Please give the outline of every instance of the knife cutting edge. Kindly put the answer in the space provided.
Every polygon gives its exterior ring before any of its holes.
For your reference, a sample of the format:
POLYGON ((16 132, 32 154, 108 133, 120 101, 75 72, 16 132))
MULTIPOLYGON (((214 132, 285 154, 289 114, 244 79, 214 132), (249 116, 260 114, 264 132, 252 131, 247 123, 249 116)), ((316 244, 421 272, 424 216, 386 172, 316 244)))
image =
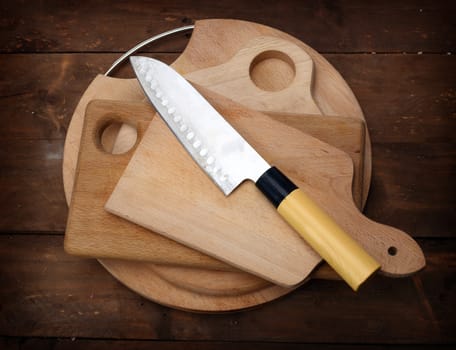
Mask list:
POLYGON ((159 114, 187 151, 201 168, 222 191, 225 195, 229 195, 235 188, 245 180, 251 180, 276 208, 278 212, 333 269, 356 291, 362 283, 380 267, 379 263, 372 257, 353 239, 321 208, 278 169, 267 162, 253 148, 216 110, 191 84, 171 67, 155 59, 135 55, 130 60, 139 82, 145 93, 159 114))

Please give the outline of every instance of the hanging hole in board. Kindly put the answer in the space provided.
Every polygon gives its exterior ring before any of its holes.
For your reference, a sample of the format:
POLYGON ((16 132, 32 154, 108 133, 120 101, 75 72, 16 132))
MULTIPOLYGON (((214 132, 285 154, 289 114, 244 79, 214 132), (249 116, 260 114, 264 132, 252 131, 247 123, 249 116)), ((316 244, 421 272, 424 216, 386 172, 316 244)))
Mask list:
POLYGON ((122 154, 126 153, 134 147, 137 141, 138 135, 137 129, 132 124, 124 123, 117 121, 106 122, 105 126, 101 130, 100 137, 100 141, 102 149, 106 152, 115 155, 122 154))
POLYGON ((387 253, 391 256, 395 256, 396 255, 398 251, 396 247, 392 246, 390 246, 387 251, 389 252, 387 253))
POLYGON ((252 61, 250 65, 249 72, 250 78, 255 85, 262 90, 275 92, 282 90, 290 86, 296 75, 296 68, 292 59, 286 54, 280 51, 272 50, 265 51, 257 55, 252 61))

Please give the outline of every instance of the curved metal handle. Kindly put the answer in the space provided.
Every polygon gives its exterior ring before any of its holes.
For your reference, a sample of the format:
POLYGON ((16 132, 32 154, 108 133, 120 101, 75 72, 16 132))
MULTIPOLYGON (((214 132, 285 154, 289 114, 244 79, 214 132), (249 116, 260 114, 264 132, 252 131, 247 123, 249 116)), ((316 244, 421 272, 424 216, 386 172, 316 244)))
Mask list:
POLYGON ((104 75, 108 76, 121 64, 130 56, 145 46, 158 40, 163 38, 174 34, 188 31, 192 31, 194 29, 194 25, 189 25, 187 26, 181 27, 166 31, 162 33, 158 34, 139 43, 135 46, 126 52, 114 62, 104 75))

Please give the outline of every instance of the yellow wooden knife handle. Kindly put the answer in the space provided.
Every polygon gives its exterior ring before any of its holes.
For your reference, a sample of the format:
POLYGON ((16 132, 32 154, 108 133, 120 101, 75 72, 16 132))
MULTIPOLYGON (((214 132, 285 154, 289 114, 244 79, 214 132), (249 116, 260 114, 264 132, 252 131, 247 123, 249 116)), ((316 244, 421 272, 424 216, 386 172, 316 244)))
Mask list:
POLYGON ((255 183, 277 208, 278 212, 333 269, 356 291, 360 285, 380 267, 379 263, 372 257, 352 238, 321 208, 309 197, 276 168, 272 167, 255 183))

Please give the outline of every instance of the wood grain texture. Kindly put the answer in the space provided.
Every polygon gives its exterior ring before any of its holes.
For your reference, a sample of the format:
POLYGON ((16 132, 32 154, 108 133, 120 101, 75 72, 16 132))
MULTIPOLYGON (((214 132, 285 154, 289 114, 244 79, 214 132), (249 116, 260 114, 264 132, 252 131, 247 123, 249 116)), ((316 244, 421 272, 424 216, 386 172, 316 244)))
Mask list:
POLYGON ((75 186, 67 225, 65 241, 65 250, 72 254, 88 257, 107 258, 122 258, 131 260, 148 261, 159 263, 168 263, 172 265, 181 265, 187 263, 196 267, 202 268, 206 266, 216 269, 231 269, 223 264, 208 257, 182 246, 159 235, 132 224, 108 213, 104 210, 104 206, 112 191, 122 174, 136 147, 123 154, 113 155, 103 150, 101 143, 101 135, 105 127, 114 121, 129 123, 138 134, 138 143, 142 138, 144 133, 155 113, 152 107, 145 103, 137 102, 124 103, 117 101, 98 100, 88 105, 88 117, 84 127, 82 143, 84 151, 79 154, 77 174, 78 182, 75 186))
MULTIPOLYGON (((0 346, 12 350, 40 350, 44 349, 67 350, 79 349, 96 350, 104 349, 121 350, 138 349, 136 350, 150 349, 150 343, 145 341, 137 340, 118 340, 67 338, 42 338, 0 337, 0 346)), ((267 350, 287 350, 304 349, 327 350, 349 350, 353 349, 354 345, 303 343, 295 342, 291 343, 277 342, 234 342, 204 341, 154 341, 153 345, 164 350, 186 349, 191 350, 246 350, 254 348, 259 348, 267 350)), ((387 345, 367 344, 356 345, 356 350, 382 350, 386 349, 399 350, 431 350, 437 348, 441 348, 442 344, 387 345)))
MULTIPOLYGON (((449 142, 410 143, 406 142, 390 143, 374 143, 373 175, 372 184, 365 212, 368 217, 411 233, 415 237, 454 237, 455 216, 453 198, 450 194, 455 192, 455 185, 452 176, 455 165, 455 147, 449 142), (430 164, 439 171, 423 172, 423 163, 430 164)), ((37 231, 63 234, 68 211, 62 186, 61 171, 63 148, 63 140, 23 139, 7 140, 1 139, 0 144, 1 181, 0 204, 4 214, 0 219, 0 231, 13 230, 19 232, 37 231)), ((448 135, 452 123, 449 118, 435 117, 412 117, 412 121, 406 126, 430 130, 431 135, 448 135)), ((396 118, 403 123, 406 119, 396 118)), ((397 139, 401 132, 396 131, 397 139)))
MULTIPOLYGON (((276 276, 273 280, 278 281, 282 278, 281 284, 294 285, 302 281, 320 260, 314 253, 280 218, 254 187, 247 185, 227 199, 212 186, 209 179, 201 175, 197 167, 191 161, 160 119, 154 119, 129 164, 126 171, 106 205, 107 208, 143 226, 134 213, 140 210, 149 221, 145 227, 166 235, 179 231, 183 236, 171 238, 181 242, 193 236, 211 234, 210 242, 219 242, 216 256, 237 266, 253 266, 251 262, 263 262, 254 270, 262 276, 276 276), (132 179, 138 187, 125 191, 125 187, 134 183, 124 179, 132 179), (162 228, 170 224, 175 228, 170 230, 162 228), (133 198, 125 193, 134 194, 135 199, 131 202, 133 198), (232 260, 238 257, 243 263, 232 260), (183 177, 173 175, 186 173, 183 177), (140 179, 133 180, 141 173, 140 179), (139 180, 148 182, 146 186, 139 180), (198 199, 193 195, 198 191, 198 199), (134 210, 126 212, 128 207, 134 210), (137 169, 138 165, 145 169, 137 169), (160 170, 157 174, 153 169, 160 170)), ((78 172, 78 181, 73 194, 78 202, 72 201, 72 208, 82 214, 70 216, 67 232, 67 249, 74 252, 75 247, 87 250, 88 240, 95 251, 97 246, 90 237, 80 238, 85 232, 80 225, 88 222, 82 213, 93 200, 82 200, 86 193, 94 193, 100 184, 94 184, 93 191, 89 189, 94 170, 103 158, 91 142, 97 125, 107 116, 121 110, 121 106, 111 109, 111 103, 100 102, 87 109, 87 122, 81 150, 88 154, 81 153, 79 161, 84 161, 78 172), (78 244, 70 243, 77 238, 78 244)), ((217 98, 206 91, 208 96, 230 121, 236 125, 238 119, 249 120, 241 130, 254 138, 255 130, 262 130, 259 135, 273 132, 282 147, 287 149, 286 156, 281 158, 275 155, 275 162, 290 169, 292 163, 302 163, 317 172, 319 167, 312 167, 312 159, 300 159, 302 152, 297 150, 306 144, 293 129, 246 110, 221 98, 217 98), (285 135, 288 142, 282 142, 285 135)), ((345 164, 345 172, 352 174, 351 160, 348 156, 316 140, 315 153, 317 148, 325 148, 324 153, 320 152, 321 159, 318 164, 326 163, 329 170, 338 169, 336 173, 341 173, 340 164, 345 164)), ((134 258, 136 251, 128 247, 128 241, 144 242, 142 237, 151 235, 143 232, 141 237, 129 237, 123 245, 124 257, 129 249, 129 257, 134 258)), ((257 146, 271 157, 278 145, 269 142, 267 147, 257 146)), ((157 244, 144 244, 152 253, 157 244)), ((108 244, 112 233, 105 235, 103 241, 108 244)), ((304 176, 294 169, 295 179, 304 176)), ((122 117, 128 122, 128 107, 122 117)), ((351 201, 351 181, 348 185, 348 195, 351 201)), ((109 196, 109 191, 105 191, 103 203, 109 196)), ((208 248, 202 251, 214 254, 213 250, 208 248)), ((163 260, 177 249, 171 249, 170 253, 165 255, 163 260)), ((128 234, 121 229, 118 235, 128 234)), ((357 135, 361 135, 358 124, 357 135)), ((99 169, 105 169, 107 165, 102 165, 99 169)), ((136 111, 134 115, 144 115, 136 111)))
MULTIPOLYGON (((147 260, 162 264, 182 266, 173 269, 145 264, 110 261, 103 260, 103 265, 121 281, 141 294, 167 305, 172 305, 182 308, 211 310, 219 308, 232 309, 249 306, 253 303, 265 302, 290 291, 283 288, 278 288, 247 274, 228 272, 234 270, 230 266, 186 248, 140 227, 126 222, 108 214, 103 208, 108 197, 118 180, 130 155, 112 157, 94 148, 92 141, 98 131, 92 129, 104 115, 92 114, 87 119, 84 148, 80 158, 79 174, 82 180, 78 182, 75 199, 72 204, 66 236, 66 250, 73 254, 103 258, 127 258, 133 260, 147 260), (183 268, 182 265, 197 267, 202 270, 183 268), (77 205, 83 201, 89 201, 90 205, 77 205), (94 169, 99 169, 98 175, 94 177, 94 169), (89 161, 91 155, 98 156, 89 161), (92 230, 86 229, 89 224, 92 230), (107 167, 112 171, 106 172, 107 167)), ((358 159, 364 125, 359 121, 336 117, 328 118, 324 127, 321 123, 321 116, 277 115, 278 120, 282 118, 295 127, 327 140, 350 153, 354 159, 358 159)), ((108 102, 109 110, 107 115, 114 119, 122 110, 126 116, 146 117, 150 108, 141 104, 130 104, 128 108, 121 102, 117 102, 118 106, 113 108, 114 102, 108 102)), ((321 268, 311 275, 315 278, 334 278, 334 274, 328 269, 321 268)), ((114 84, 122 97, 126 96, 115 79, 100 79, 94 82, 114 84)), ((112 87, 98 85, 99 89, 108 94, 112 87)), ((128 86, 129 81, 119 80, 128 86)), ((158 142, 166 147, 166 142, 158 142)))
MULTIPOLYGON (((313 97, 314 64, 311 57, 299 46, 289 41, 277 37, 259 36, 245 43, 229 60, 221 64, 197 70, 186 74, 186 80, 202 85, 211 90, 254 110, 265 112, 303 113, 321 115, 323 114, 313 97)), ((229 55, 232 51, 227 41, 221 55, 229 55)), ((184 58, 180 57, 175 65, 185 70, 186 65, 178 63, 184 58)), ((238 35, 234 45, 236 49, 239 48, 240 35, 238 35)), ((188 44, 193 46, 198 39, 198 32, 195 32, 196 38, 188 44)), ((214 47, 209 40, 208 47, 214 47)), ((194 29, 199 32, 202 29, 194 29)), ((191 47, 185 50, 191 51, 191 47)), ((196 26, 200 25, 199 21, 196 26)), ((242 34, 242 26, 240 30, 242 34)))
MULTIPOLYGON (((456 79, 454 2, 420 0, 371 2, 361 1, 313 2, 289 1, 213 2, 162 1, 96 2, 61 2, 52 1, 4 2, 0 6, 0 51, 0 76, 0 207, 2 211, 0 285, 1 348, 40 349, 170 348, 235 349, 254 348, 277 349, 287 348, 334 349, 402 349, 453 348, 455 341, 454 239, 456 223, 454 196, 455 156, 454 138, 456 102, 454 88, 456 79), (117 283, 96 262, 68 257, 62 253, 62 237, 45 235, 64 232, 67 211, 57 178, 61 167, 62 143, 69 120, 80 96, 97 73, 103 73, 120 54, 138 41, 167 29, 208 17, 229 17, 256 21, 276 27, 297 37, 325 54, 353 89, 365 113, 373 143, 373 181, 366 209, 367 216, 428 239, 420 240, 429 261, 428 268, 413 280, 376 279, 372 289, 357 297, 331 282, 313 281, 305 293, 301 289, 266 308, 228 315, 191 315, 147 302, 117 283), (71 83, 58 79, 65 62, 71 83), (31 231, 38 235, 21 235, 31 231)), ((157 57, 170 57, 159 52, 176 52, 184 48, 188 38, 180 37, 146 48, 157 57)), ((131 77, 127 69, 121 68, 120 77, 131 77)))
POLYGON ((43 139, 19 140, 2 140, 0 142, 0 205, 2 213, 0 217, 0 231, 7 230, 21 232, 36 231, 62 233, 65 223, 68 210, 63 190, 63 184, 61 171, 64 140, 47 140, 43 139))
MULTIPOLYGON (((314 266, 299 236, 281 220, 251 183, 243 184, 242 189, 225 198, 211 183, 208 177, 200 176, 200 170, 182 148, 160 119, 154 119, 144 136, 106 205, 107 210, 135 223, 224 260, 279 284, 284 284, 292 278, 283 271, 278 274, 275 268, 288 266, 288 271, 301 276, 292 285, 303 279, 310 272, 302 270, 302 266, 314 266), (269 267, 265 258, 273 259, 281 248, 286 248, 269 267), (195 201, 193 194, 197 190, 202 201, 195 201), (263 218, 251 226, 252 217, 263 218), (205 240, 206 232, 211 232, 211 240, 205 240), (239 222, 239 226, 230 226, 230 222, 239 222), (268 227, 278 227, 269 233, 268 227), (251 232, 248 227, 260 227, 251 232), (286 261, 279 260, 283 255, 287 257, 286 261), (185 177, 172 175, 187 173, 185 177), (155 161, 161 167, 151 166, 155 161), (206 215, 215 219, 206 221, 206 215), (182 209, 175 212, 176 206, 182 209), (223 212, 223 220, 219 215, 223 212)), ((399 275, 420 269, 424 262, 416 245, 404 234, 370 222, 361 216, 351 200, 351 183, 353 172, 350 157, 319 141, 257 113, 246 109, 203 88, 204 93, 224 117, 264 156, 286 172, 350 234, 367 249, 382 265, 382 272, 399 275), (385 250, 392 246, 398 247, 398 255, 393 257, 385 250)), ((86 186, 81 193, 91 192, 86 186)))
MULTIPOLYGON (((87 52, 126 51, 135 43, 165 30, 188 24, 197 20, 211 18, 234 18, 268 24, 299 38, 320 52, 446 52, 454 50, 456 41, 454 31, 455 5, 450 1, 386 1, 373 4, 362 1, 344 0, 336 3, 321 1, 316 2, 286 1, 278 3, 272 0, 262 1, 258 0, 250 1, 248 5, 238 0, 225 1, 221 3, 205 0, 190 5, 185 1, 163 1, 146 2, 138 0, 115 4, 108 1, 65 3, 49 0, 16 7, 14 3, 3 3, 1 14, 3 34, 0 43, 3 52, 87 52), (135 30, 125 30, 126 26, 135 30)), ((159 51, 183 50, 186 38, 179 39, 161 43, 153 48, 159 51)))
MULTIPOLYGON (((431 143, 452 141, 451 130, 455 127, 454 112, 456 105, 454 82, 456 78, 456 55, 358 54, 327 54, 323 55, 340 73, 354 92, 363 109, 372 139, 373 143, 418 143, 427 142, 431 143)), ((0 133, 1 139, 63 139, 73 112, 81 96, 95 76, 106 71, 119 54, 6 54, 0 55, 0 75, 5 78, 0 82, 1 90, 0 108, 3 112, 0 133), (32 71, 29 67, 36 67, 32 71), (23 79, 16 79, 19 75, 23 79)), ((170 64, 177 58, 178 54, 155 53, 154 57, 170 64)), ((131 78, 133 74, 128 66, 124 66, 116 73, 116 77, 131 78)))
MULTIPOLYGON (((69 123, 82 94, 97 75, 105 72, 114 60, 118 58, 119 54, 60 54, 56 55, 14 54, 12 55, 0 55, 0 73, 3 78, 0 83, 1 89, 0 107, 2 111, 2 128, 0 128, 0 136, 2 140, 9 139, 16 139, 27 140, 31 139, 52 140, 65 138, 69 123)), ((156 54, 157 58, 171 64, 178 54, 156 54)), ((132 76, 126 66, 117 72, 119 76, 132 76)))
MULTIPOLYGON (((230 59, 249 45, 252 41, 261 37, 273 37, 280 44, 292 49, 292 52, 299 54, 299 48, 312 59, 314 66, 314 74, 311 80, 305 76, 301 76, 302 82, 296 81, 302 84, 306 92, 311 81, 311 90, 313 98, 323 115, 341 115, 364 120, 363 113, 354 94, 341 75, 326 60, 323 56, 299 39, 272 27, 251 22, 226 19, 224 20, 206 20, 197 22, 189 42, 182 55, 173 63, 173 67, 184 75, 198 70, 217 65, 224 64, 230 59), (213 46, 220 49, 214 51, 213 46)), ((201 81, 197 81, 200 85, 205 85, 201 81)), ((221 94, 228 94, 227 90, 221 94)), ((306 112, 300 108, 299 112, 306 112)), ((249 105, 246 106, 256 109, 249 105)), ((370 145, 367 141, 366 146, 370 145)))
POLYGON ((455 243, 451 240, 420 240, 428 260, 428 267, 414 278, 392 279, 377 276, 356 295, 342 282, 315 280, 285 297, 249 311, 214 315, 190 313, 172 309, 152 303, 123 287, 94 260, 71 257, 62 251, 63 237, 48 235, 2 235, 0 239, 0 305, 2 310, 0 320, 0 334, 7 336, 74 337, 156 340, 160 339, 214 341, 308 342, 330 344, 359 344, 369 339, 370 343, 390 344, 451 343, 456 341, 454 330, 455 289, 453 281, 455 243), (328 332, 327 328, 335 324, 339 325, 328 332))
MULTIPOLYGON (((197 308, 206 310, 217 308, 233 309, 248 306, 275 298, 290 291, 272 285, 249 275, 238 272, 230 272, 233 268, 152 233, 106 213, 103 208, 105 202, 119 178, 129 158, 129 155, 113 157, 102 152, 94 146, 93 141, 100 131, 95 127, 106 119, 102 113, 95 113, 97 104, 93 102, 88 110, 89 114, 83 141, 84 149, 79 158, 79 175, 68 223, 66 238, 66 250, 74 254, 89 256, 148 260, 163 264, 182 265, 204 268, 200 271, 188 268, 173 269, 143 264, 111 261, 103 260, 103 264, 112 273, 131 288, 148 297, 166 304, 193 309, 197 308), (83 200, 89 201, 90 205, 77 205, 83 200), (92 228, 87 230, 87 224, 92 228), (94 171, 98 174, 94 178, 94 171)), ((288 115, 286 119, 303 128, 331 139, 331 133, 335 130, 352 130, 351 134, 341 138, 341 146, 358 149, 360 141, 355 139, 356 133, 361 137, 363 125, 355 120, 350 128, 347 119, 331 118, 327 122, 334 127, 329 133, 324 129, 312 126, 313 121, 319 123, 313 116, 305 123, 306 118, 288 115)), ((125 118, 132 115, 139 118, 151 117, 150 106, 146 104, 114 102, 100 103, 98 108, 104 107, 108 119, 121 118, 122 110, 125 118)), ((320 269, 314 277, 327 278, 324 271, 320 269)), ((166 142, 158 142, 167 148, 166 142)))
MULTIPOLYGON (((185 51, 173 65, 183 72, 192 72, 218 62, 225 57, 230 55, 242 48, 241 44, 256 38, 260 35, 271 35, 283 40, 294 42, 296 47, 293 51, 305 50, 315 60, 318 71, 315 96, 319 98, 320 103, 323 107, 323 111, 333 113, 337 111, 350 113, 353 117, 363 120, 362 113, 350 89, 336 71, 319 55, 313 50, 292 37, 271 28, 251 23, 235 21, 201 21, 197 24, 191 40, 185 51), (229 42, 225 40, 220 44, 220 38, 224 38, 225 31, 229 31, 234 35, 229 42), (215 45, 220 50, 207 50, 215 45), (328 98, 330 94, 332 99, 328 98)), ((80 111, 84 109, 85 103, 81 101, 75 112, 70 126, 65 148, 64 170, 63 174, 67 197, 69 198, 69 189, 71 185, 77 147, 79 133, 74 131, 75 127, 82 124, 83 113, 80 111)), ((356 165, 363 169, 362 175, 355 179, 355 197, 360 196, 364 200, 370 180, 370 154, 369 150, 370 144, 366 135, 365 149, 364 156, 359 163, 355 162, 356 165), (357 188, 363 190, 357 192, 357 188)), ((121 269, 124 277, 120 278, 119 271, 115 275, 131 287, 134 280, 128 269, 121 269)), ((310 80, 304 69, 297 81, 307 83, 306 89, 309 91, 310 80)), ((310 111, 305 103, 298 111, 310 111)), ((263 104, 270 103, 268 99, 264 99, 263 104)), ((290 53, 294 58, 299 56, 290 53)), ((112 262, 110 270, 114 269, 112 262)), ((396 268, 390 271, 398 272, 396 268)), ((225 92, 232 89, 225 88, 225 92)), ((248 67, 249 62, 243 66, 248 67)), ((315 113, 315 107, 311 111, 315 113)))

